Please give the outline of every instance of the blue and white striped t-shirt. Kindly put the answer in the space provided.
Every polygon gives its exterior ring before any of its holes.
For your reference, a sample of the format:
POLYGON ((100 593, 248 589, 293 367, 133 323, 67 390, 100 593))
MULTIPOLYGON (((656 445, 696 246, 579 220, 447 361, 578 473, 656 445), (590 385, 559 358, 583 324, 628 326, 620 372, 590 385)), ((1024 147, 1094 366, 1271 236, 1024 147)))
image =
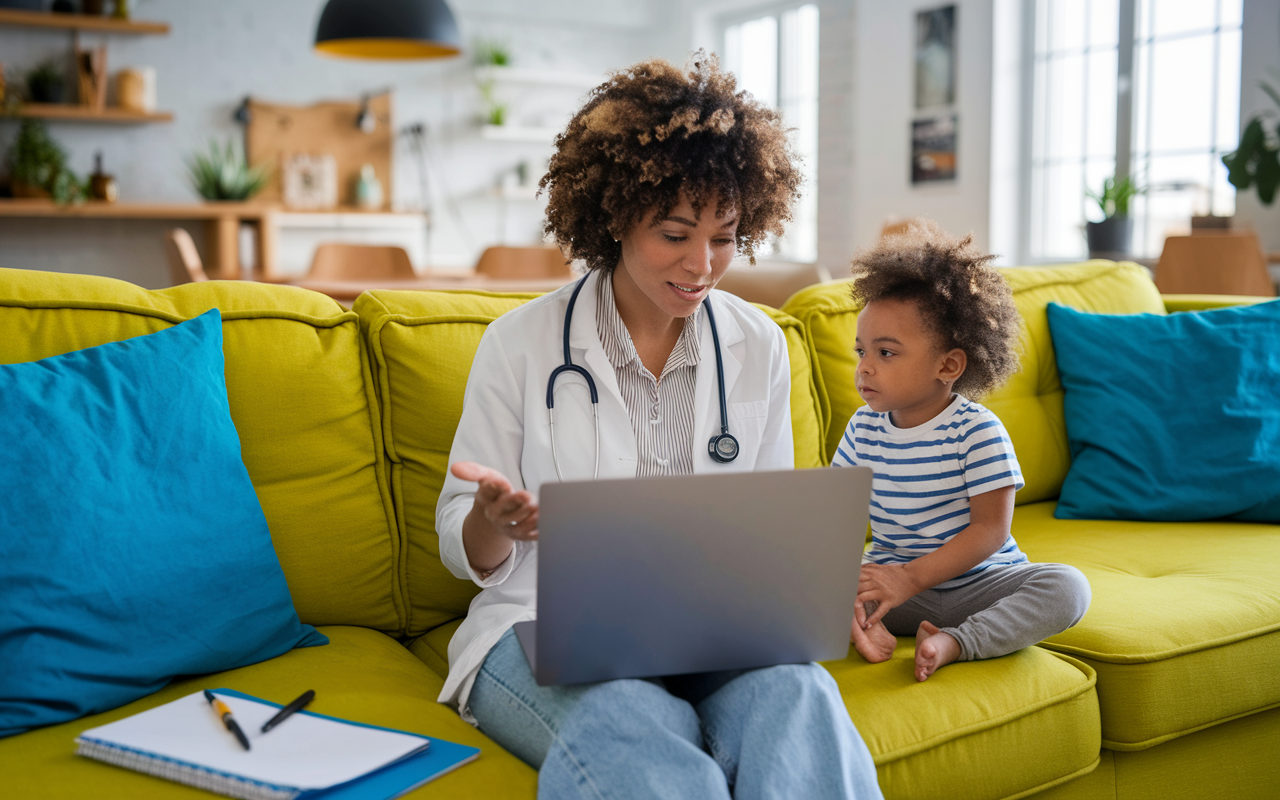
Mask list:
MULTIPOLYGON (((905 429, 894 426, 888 413, 878 413, 863 405, 853 416, 838 447, 832 466, 870 466, 874 472, 870 514, 873 543, 864 555, 864 563, 901 564, 938 549, 970 524, 970 497, 1008 486, 1020 489, 1024 483, 1010 438, 998 418, 983 406, 956 394, 951 404, 938 417, 918 426, 905 429)), ((949 589, 966 585, 991 566, 1024 563, 1029 561, 1010 535, 1001 549, 969 571, 932 588, 949 589)))

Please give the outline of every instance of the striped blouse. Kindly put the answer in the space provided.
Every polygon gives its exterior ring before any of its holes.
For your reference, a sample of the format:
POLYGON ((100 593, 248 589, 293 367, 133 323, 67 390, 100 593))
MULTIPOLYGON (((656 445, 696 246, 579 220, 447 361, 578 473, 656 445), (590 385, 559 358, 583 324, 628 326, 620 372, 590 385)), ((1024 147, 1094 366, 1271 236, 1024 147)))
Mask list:
POLYGON ((659 377, 655 379, 639 358, 631 337, 617 310, 613 289, 612 272, 602 275, 597 297, 596 320, 598 333, 608 360, 614 368, 618 385, 634 429, 638 451, 637 477, 693 474, 694 395, 699 351, 698 323, 702 307, 684 321, 684 328, 659 377))
MULTIPOLYGON (((869 465, 874 472, 871 506, 872 545, 864 555, 864 563, 903 564, 940 547, 970 525, 970 497, 1008 486, 1021 489, 1024 483, 1010 438, 998 418, 983 406, 956 394, 951 404, 937 417, 919 426, 904 429, 894 426, 888 413, 878 413, 863 405, 850 421, 833 460, 833 466, 869 465)), ((960 576, 933 587, 939 589, 957 588, 971 582, 991 566, 1024 563, 1028 560, 1011 535, 996 553, 960 576)))

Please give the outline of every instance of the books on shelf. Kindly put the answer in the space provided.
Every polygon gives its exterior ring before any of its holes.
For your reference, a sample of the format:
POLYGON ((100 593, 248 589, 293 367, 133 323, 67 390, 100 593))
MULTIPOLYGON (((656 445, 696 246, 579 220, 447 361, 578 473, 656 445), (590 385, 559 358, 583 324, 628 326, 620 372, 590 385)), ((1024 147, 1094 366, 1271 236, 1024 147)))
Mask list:
POLYGON ((248 751, 230 734, 199 692, 83 733, 77 739, 77 754, 244 800, 291 800, 295 798, 335 800, 391 799, 478 757, 479 749, 415 734, 302 711, 295 713, 264 735, 259 728, 280 709, 279 705, 231 690, 219 689, 213 693, 228 706, 252 745, 248 751))

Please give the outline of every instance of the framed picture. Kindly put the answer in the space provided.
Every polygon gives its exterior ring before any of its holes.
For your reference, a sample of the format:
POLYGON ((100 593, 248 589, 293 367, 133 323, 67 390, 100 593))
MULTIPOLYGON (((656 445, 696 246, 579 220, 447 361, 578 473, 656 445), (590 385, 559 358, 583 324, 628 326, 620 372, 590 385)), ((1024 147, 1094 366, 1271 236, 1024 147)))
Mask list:
POLYGON ((915 184, 956 180, 956 140, 957 114, 951 113, 931 118, 912 121, 912 149, 911 182, 915 184))
POLYGON ((298 210, 309 210, 333 208, 337 205, 338 195, 337 162, 332 154, 296 154, 285 159, 282 180, 283 186, 282 193, 285 207, 298 210))
POLYGON ((949 105, 955 102, 955 31, 956 7, 951 5, 935 9, 918 12, 916 16, 916 37, 915 108, 920 109, 936 106, 949 105))

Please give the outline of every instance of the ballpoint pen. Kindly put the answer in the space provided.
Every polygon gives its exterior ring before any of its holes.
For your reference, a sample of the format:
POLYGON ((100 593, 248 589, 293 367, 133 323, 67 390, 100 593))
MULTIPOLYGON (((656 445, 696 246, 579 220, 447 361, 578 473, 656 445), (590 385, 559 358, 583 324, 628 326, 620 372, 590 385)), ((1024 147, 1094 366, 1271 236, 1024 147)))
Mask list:
POLYGON ((246 751, 250 749, 250 744, 244 732, 235 720, 229 707, 208 690, 203 690, 206 699, 219 715, 224 725, 237 739, 246 751))
POLYGON ((308 704, 315 696, 314 690, 308 690, 300 696, 284 707, 270 719, 262 725, 261 732, 266 733, 292 714, 300 710, 308 704))

